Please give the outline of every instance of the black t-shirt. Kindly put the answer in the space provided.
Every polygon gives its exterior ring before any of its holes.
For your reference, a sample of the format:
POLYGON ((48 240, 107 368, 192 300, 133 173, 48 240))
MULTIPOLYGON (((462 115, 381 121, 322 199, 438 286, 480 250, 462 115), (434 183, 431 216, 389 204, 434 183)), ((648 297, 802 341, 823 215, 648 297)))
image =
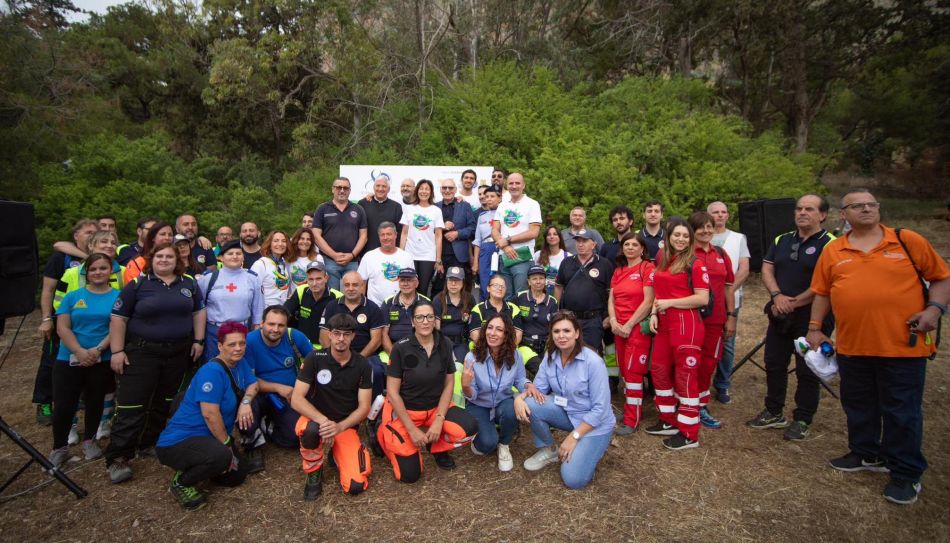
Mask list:
POLYGON ((255 262, 261 258, 260 250, 252 253, 244 250, 242 246, 243 257, 244 255, 243 269, 250 269, 255 262))
POLYGON ((419 344, 415 334, 397 343, 393 348, 390 358, 390 364, 386 368, 386 376, 402 379, 399 393, 407 410, 422 411, 437 407, 444 388, 446 375, 455 373, 456 369, 453 354, 452 343, 435 331, 435 342, 431 357, 427 355, 425 349, 419 344))
POLYGON ((620 243, 618 239, 612 239, 614 240, 607 241, 601 246, 598 252, 599 256, 606 259, 611 262, 614 262, 620 250, 620 243))
POLYGON ((359 407, 359 389, 372 389, 372 369, 367 359, 355 352, 351 352, 350 360, 343 366, 334 359, 329 349, 313 350, 307 357, 298 372, 297 380, 309 384, 311 388, 306 397, 315 408, 332 421, 341 422, 359 407))
POLYGON ((600 311, 606 311, 608 296, 614 266, 606 259, 594 254, 586 264, 582 266, 576 255, 562 261, 557 274, 556 283, 563 287, 560 303, 561 308, 577 312, 600 311))
POLYGON ((123 288, 113 307, 112 314, 127 318, 127 336, 134 336, 147 341, 158 342, 181 341, 193 336, 193 313, 203 309, 203 299, 195 279, 179 276, 172 283, 167 285, 153 274, 141 276, 123 288))
POLYGON ((205 249, 201 247, 201 245, 196 242, 192 245, 191 249, 196 261, 197 261, 201 268, 200 272, 202 273, 209 268, 217 268, 217 260, 213 249, 205 249))
POLYGON ((333 250, 342 253, 351 253, 355 247, 359 237, 360 230, 368 228, 364 208, 349 201, 342 213, 332 201, 320 205, 314 214, 313 227, 321 229, 321 236, 333 250))
POLYGON ((345 298, 341 297, 334 302, 327 304, 324 310, 320 328, 328 329, 327 323, 334 315, 346 313, 351 315, 357 322, 357 328, 351 344, 351 349, 355 352, 361 352, 371 340, 371 331, 385 326, 386 322, 378 305, 364 297, 361 302, 352 312, 346 304, 345 298))
POLYGON ((284 305, 290 315, 289 326, 298 330, 305 334, 312 343, 319 344, 320 325, 323 324, 323 313, 326 306, 343 295, 339 291, 325 287, 324 291, 319 300, 315 300, 309 287, 306 287, 300 296, 297 292, 292 293, 284 305))
MULTIPOLYGON (((782 294, 789 296, 796 296, 809 288, 815 267, 825 245, 835 238, 825 230, 821 230, 803 241, 797 231, 786 233, 779 236, 772 242, 762 261, 773 264, 775 279, 782 294)), ((795 310, 808 309, 811 305, 795 310)))
POLYGON ((536 301, 529 291, 524 291, 515 299, 520 311, 523 323, 523 341, 545 341, 548 335, 549 324, 553 314, 557 312, 558 308, 557 300, 552 296, 546 295, 541 303, 536 301))
POLYGON ((379 202, 374 198, 368 202, 364 198, 359 201, 359 205, 364 209, 366 217, 367 227, 367 241, 363 251, 363 255, 369 251, 380 247, 380 243, 378 235, 378 226, 384 222, 391 222, 396 226, 397 241, 401 232, 401 226, 402 207, 398 202, 387 198, 384 202, 379 202))
POLYGON ((43 275, 51 279, 60 280, 64 274, 66 269, 82 265, 82 260, 65 254, 60 252, 54 252, 50 257, 45 265, 43 275))

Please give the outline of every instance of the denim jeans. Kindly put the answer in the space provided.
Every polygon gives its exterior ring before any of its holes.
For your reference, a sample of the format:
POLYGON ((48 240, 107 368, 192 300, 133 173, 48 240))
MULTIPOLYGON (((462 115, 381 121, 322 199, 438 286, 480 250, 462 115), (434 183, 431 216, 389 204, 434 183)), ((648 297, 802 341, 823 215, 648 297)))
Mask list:
POLYGON ((336 262, 329 258, 325 258, 324 261, 328 277, 328 284, 331 289, 341 290, 341 280, 343 275, 349 271, 358 271, 359 262, 356 260, 351 261, 345 266, 339 266, 336 262))
POLYGON ((890 471, 891 477, 917 482, 928 465, 922 453, 923 419, 922 403, 927 361, 923 358, 903 358, 848 356, 838 353, 841 403, 847 419, 849 449, 865 459, 879 457, 890 471))
MULTIPOLYGON (((593 478, 597 464, 605 453, 611 441, 612 433, 608 433, 595 436, 586 435, 580 439, 574 449, 569 461, 561 464, 561 477, 567 488, 578 489, 585 487, 593 478)), ((535 446, 540 449, 544 447, 551 446, 554 442, 550 427, 554 427, 566 431, 572 431, 574 427, 564 409, 554 404, 554 395, 548 395, 543 404, 539 404, 531 397, 526 398, 526 403, 531 413, 530 424, 535 446)))
MULTIPOLYGON (((731 376, 733 369, 735 354, 735 344, 737 333, 723 341, 722 348, 722 356, 718 364, 714 377, 713 384, 717 390, 728 390, 731 385, 731 376)), ((739 307, 735 310, 737 317, 737 324, 738 320, 739 307)))
POLYGON ((504 278, 507 288, 507 299, 514 299, 517 295, 519 291, 528 290, 527 273, 530 268, 535 263, 531 260, 519 263, 509 267, 504 266, 499 256, 499 274, 504 278))
POLYGON ((499 403, 494 410, 494 418, 491 418, 491 409, 473 404, 468 402, 465 408, 475 419, 478 424, 478 432, 473 442, 475 448, 479 452, 486 454, 493 453, 499 444, 507 445, 511 443, 518 425, 513 406, 513 398, 509 398, 499 403))

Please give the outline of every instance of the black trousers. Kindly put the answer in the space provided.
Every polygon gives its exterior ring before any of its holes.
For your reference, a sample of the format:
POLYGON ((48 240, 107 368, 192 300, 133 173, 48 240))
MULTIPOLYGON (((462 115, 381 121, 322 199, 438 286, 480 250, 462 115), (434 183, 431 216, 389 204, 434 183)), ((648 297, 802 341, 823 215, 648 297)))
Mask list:
POLYGON ((417 288, 417 292, 427 297, 431 297, 429 291, 434 274, 435 268, 435 261, 430 261, 414 260, 414 264, 418 277, 419 284, 417 288))
POLYGON ((56 363, 56 358, 60 344, 60 339, 57 334, 54 326, 49 340, 44 340, 42 347, 40 360, 35 379, 33 392, 32 403, 41 404, 48 404, 53 402, 53 369, 56 363))
POLYGON ((85 395, 85 407, 83 440, 95 438, 103 409, 103 399, 113 379, 113 373, 108 362, 101 362, 90 367, 72 366, 65 362, 59 360, 52 369, 53 415, 53 448, 57 449, 67 445, 69 431, 81 397, 85 395))
POLYGON ((585 344, 590 348, 602 356, 604 351, 603 346, 604 329, 603 326, 603 318, 598 317, 579 319, 582 329, 582 334, 585 344))
POLYGON ((116 395, 116 413, 113 423, 110 442, 105 454, 108 465, 118 458, 132 459, 136 449, 143 449, 154 446, 167 421, 170 405, 181 384, 190 362, 191 338, 176 342, 166 343, 153 343, 131 339, 127 340, 125 351, 130 362, 119 377, 116 395))
POLYGON ((296 425, 300 415, 290 407, 289 402, 275 393, 258 394, 252 401, 251 406, 254 420, 251 426, 245 430, 240 430, 245 452, 260 447, 264 443, 256 443, 257 432, 261 430, 267 440, 282 448, 289 448, 296 449, 300 447, 300 443, 296 433, 296 425), (271 400, 270 396, 276 396, 283 405, 283 409, 278 409, 271 400), (265 426, 268 431, 263 431, 265 426))
MULTIPOLYGON (((771 414, 783 413, 788 385, 788 375, 787 370, 791 356, 795 357, 795 373, 797 381, 793 419, 811 424, 819 404, 821 389, 820 379, 809 368, 802 357, 795 354, 793 341, 807 334, 809 311, 805 312, 798 311, 788 316, 786 321, 770 319, 766 335, 764 358, 767 389, 764 404, 771 414)), ((832 327, 823 325, 824 332, 830 335, 832 327)))
POLYGON ((243 483, 247 475, 246 464, 239 459, 237 470, 229 470, 233 455, 232 448, 222 443, 217 439, 211 436, 201 436, 186 439, 172 446, 156 448, 156 453, 160 463, 181 472, 179 483, 185 486, 193 486, 205 480, 210 480, 219 486, 235 487, 243 483))
POLYGON ((471 292, 474 280, 472 274, 470 262, 460 262, 456 257, 454 251, 442 254, 443 269, 443 273, 435 275, 431 288, 432 297, 434 297, 445 288, 446 281, 445 272, 451 267, 455 266, 460 267, 464 271, 465 277, 463 281, 466 289, 471 292))

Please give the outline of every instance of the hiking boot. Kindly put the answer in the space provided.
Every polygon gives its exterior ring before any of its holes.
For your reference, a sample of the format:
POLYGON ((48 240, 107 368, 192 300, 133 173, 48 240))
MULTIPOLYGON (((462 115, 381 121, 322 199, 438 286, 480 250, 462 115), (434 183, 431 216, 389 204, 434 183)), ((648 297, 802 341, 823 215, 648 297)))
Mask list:
POLYGON ((170 491, 184 509, 190 511, 194 511, 199 509, 206 505, 206 497, 196 488, 192 486, 186 486, 180 483, 179 478, 182 472, 177 472, 169 487, 170 491))
POLYGON ((499 472, 510 472, 513 468, 513 459, 510 452, 509 446, 504 444, 499 444, 497 449, 498 465, 499 472))
POLYGON ((808 436, 810 429, 810 425, 803 421, 794 420, 785 431, 783 437, 786 440, 803 440, 808 436))
POLYGON ((124 459, 115 459, 115 461, 107 467, 107 472, 112 483, 117 484, 124 482, 132 478, 133 472, 131 468, 124 459))
POLYGON ((440 468, 446 470, 452 470, 456 468, 456 464, 448 452, 443 452, 441 453, 434 453, 433 455, 435 459, 436 465, 440 468))
POLYGON ((42 426, 50 426, 52 423, 52 404, 48 403, 42 403, 36 405, 36 422, 42 426))
POLYGON ((718 419, 711 415, 706 407, 702 407, 700 411, 700 421, 703 426, 710 429, 720 429, 722 426, 722 422, 718 419))
POLYGON ((314 501, 322 494, 322 469, 317 470, 307 474, 304 492, 304 501, 314 501))
POLYGON ((733 401, 729 393, 728 389, 718 389, 715 397, 718 402, 724 404, 729 404, 733 401))
POLYGON ((247 473, 252 474, 264 471, 265 467, 264 457, 262 447, 259 447, 245 452, 245 457, 247 468, 247 473))
POLYGON ((139 458, 157 458, 157 454, 154 446, 148 447, 138 450, 136 456, 139 458))
POLYGON ((526 470, 531 471, 537 471, 545 467, 550 464, 558 461, 558 454, 556 450, 550 446, 540 448, 536 453, 524 461, 523 465, 526 470))
POLYGON ((86 460, 90 460, 97 459, 103 456, 103 453, 97 442, 94 440, 84 440, 82 443, 82 449, 84 456, 86 460))
POLYGON ((626 436, 634 434, 638 431, 638 427, 626 425, 625 423, 621 423, 616 426, 614 430, 614 434, 618 436, 626 436))
POLYGON ((783 414, 773 414, 767 409, 763 409, 756 417, 746 422, 746 426, 754 429, 783 428, 787 427, 789 423, 783 414))
POLYGON ((923 486, 918 482, 914 482, 905 479, 891 478, 884 490, 883 494, 885 499, 890 502, 900 505, 910 505, 916 502, 923 486))
POLYGON ((684 449, 695 448, 699 446, 698 441, 691 440, 687 438, 681 433, 676 434, 663 440, 664 447, 673 450, 680 450, 684 449))
POLYGON ((656 424, 645 428, 645 432, 652 435, 663 435, 672 436, 678 434, 678 430, 675 426, 668 424, 662 421, 658 421, 656 424))
POLYGON ((48 459, 53 466, 58 469, 69 459, 69 454, 68 445, 60 448, 53 450, 49 456, 48 459))
POLYGON ((843 456, 835 459, 833 459, 829 462, 832 468, 840 471, 851 472, 863 471, 882 472, 889 472, 883 461, 877 458, 866 459, 854 452, 850 452, 843 456))
POLYGON ((68 435, 67 444, 70 445, 74 445, 78 444, 80 440, 78 432, 78 425, 75 421, 71 427, 68 435))

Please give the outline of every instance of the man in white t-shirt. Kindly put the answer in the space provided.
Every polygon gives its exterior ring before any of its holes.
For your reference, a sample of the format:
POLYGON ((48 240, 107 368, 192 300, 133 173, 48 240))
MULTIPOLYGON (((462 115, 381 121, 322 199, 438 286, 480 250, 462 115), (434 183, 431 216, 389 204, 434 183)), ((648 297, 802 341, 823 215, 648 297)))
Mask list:
MULTIPOLYGON (((749 275, 750 255, 745 235, 725 228, 729 218, 728 206, 724 203, 716 200, 707 207, 707 212, 713 217, 715 233, 711 244, 722 248, 729 256, 732 262, 735 279, 733 284, 735 293, 735 311, 736 317, 742 304, 743 294, 742 286, 749 275)), ((714 378, 714 385, 717 391, 716 399, 720 402, 726 404, 731 402, 729 391, 735 355, 735 334, 723 341, 723 353, 714 378)))
POLYGON ((468 169, 462 173, 461 180, 461 185, 458 196, 461 200, 467 202, 471 208, 473 214, 477 214, 481 206, 478 191, 474 189, 477 179, 477 175, 474 170, 468 169))
POLYGON ((500 252, 498 266, 499 274, 505 279, 508 289, 508 297, 514 297, 519 292, 528 288, 527 273, 533 262, 535 241, 540 231, 542 220, 540 204, 525 194, 525 180, 521 173, 511 173, 508 177, 508 191, 511 200, 500 203, 496 213, 496 219, 493 224, 492 237, 500 252), (505 264, 506 256, 509 261, 508 265, 505 264))
POLYGON ((408 253, 396 246, 397 234, 397 226, 391 222, 382 222, 377 230, 381 246, 366 253, 361 260, 358 270, 359 275, 363 277, 367 298, 381 306, 385 300, 399 291, 398 278, 398 273, 401 268, 413 268, 413 259, 408 253))

